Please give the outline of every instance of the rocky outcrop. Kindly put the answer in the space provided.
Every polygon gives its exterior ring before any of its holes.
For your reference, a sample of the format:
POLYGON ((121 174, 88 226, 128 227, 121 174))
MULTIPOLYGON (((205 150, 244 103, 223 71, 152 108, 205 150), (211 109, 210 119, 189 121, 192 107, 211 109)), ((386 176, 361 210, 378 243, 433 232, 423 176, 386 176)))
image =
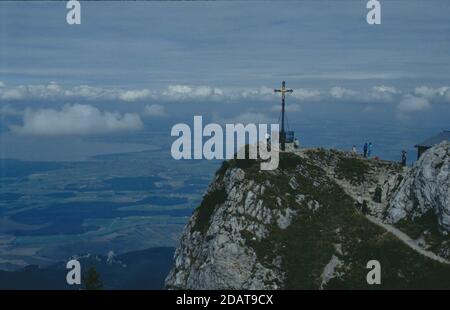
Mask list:
MULTIPOLYGON (((416 246, 409 245, 377 223, 386 219, 392 223, 402 224, 398 214, 422 214, 432 209, 444 231, 448 224, 448 143, 426 153, 413 169, 402 167, 396 163, 364 159, 350 153, 320 149, 301 150, 294 153, 280 153, 280 167, 272 171, 260 171, 260 162, 253 160, 233 160, 225 162, 217 172, 202 201, 187 225, 174 256, 174 265, 166 280, 166 287, 170 289, 289 289, 368 288, 365 278, 367 261, 375 259, 382 263, 384 275, 387 279, 380 288, 419 288, 431 276, 436 277, 435 288, 449 288, 450 266, 432 259, 414 250, 416 246), (412 204, 407 200, 417 197, 412 204)), ((440 244, 430 250, 443 254, 449 237, 441 235, 438 239, 428 231, 440 244)))
POLYGON ((400 183, 408 172, 410 168, 400 166, 398 163, 372 159, 364 159, 355 154, 333 150, 313 149, 305 152, 297 153, 301 156, 312 159, 315 165, 322 168, 331 179, 335 182, 349 195, 355 200, 358 207, 364 209, 364 212, 381 219, 387 204, 399 188, 400 183))
POLYGON ((386 212, 386 220, 391 223, 396 223, 402 220, 409 220, 413 221, 421 218, 429 212, 436 217, 440 230, 446 234, 450 231, 450 142, 445 141, 440 144, 426 151, 416 163, 413 168, 406 176, 401 183, 398 190, 390 202, 386 212))
MULTIPOLYGON (((239 287, 245 289, 278 289, 284 278, 279 257, 275 257, 272 268, 267 268, 259 263, 255 252, 246 246, 247 233, 251 232, 253 240, 262 240, 268 235, 268 225, 277 225, 281 228, 287 227, 294 212, 289 208, 277 210, 270 209, 258 196, 265 193, 267 187, 274 186, 268 182, 257 184, 252 180, 246 179, 244 170, 238 167, 226 171, 223 176, 218 175, 207 191, 204 201, 210 202, 216 205, 203 205, 196 212, 187 227, 175 255, 175 265, 166 282, 169 288, 205 289, 227 289, 239 287), (214 208, 210 211, 201 209, 214 208), (212 211, 212 214, 204 214, 212 211)), ((277 202, 282 205, 282 198, 277 202)))

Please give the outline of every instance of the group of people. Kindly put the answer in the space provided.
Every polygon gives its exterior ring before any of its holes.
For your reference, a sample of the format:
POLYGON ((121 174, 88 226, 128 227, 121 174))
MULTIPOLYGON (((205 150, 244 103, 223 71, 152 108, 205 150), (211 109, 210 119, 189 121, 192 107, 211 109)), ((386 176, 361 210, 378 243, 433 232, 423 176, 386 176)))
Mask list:
POLYGON ((363 147, 363 155, 365 158, 368 157, 370 158, 372 154, 373 146, 372 142, 369 142, 368 144, 366 141, 363 147))
MULTIPOLYGON (((364 158, 371 157, 373 149, 373 145, 372 142, 367 143, 366 141, 363 147, 363 154, 364 158)), ((355 145, 353 145, 352 150, 353 153, 356 154, 357 154, 357 150, 355 145)))
MULTIPOLYGON (((370 158, 372 154, 373 150, 373 146, 372 142, 365 142, 364 146, 363 147, 363 154, 364 158, 370 158)), ((401 155, 401 164, 402 166, 406 166, 407 158, 407 154, 406 150, 402 150, 401 155)), ((352 153, 354 154, 358 154, 357 148, 354 144, 352 148, 352 153)))

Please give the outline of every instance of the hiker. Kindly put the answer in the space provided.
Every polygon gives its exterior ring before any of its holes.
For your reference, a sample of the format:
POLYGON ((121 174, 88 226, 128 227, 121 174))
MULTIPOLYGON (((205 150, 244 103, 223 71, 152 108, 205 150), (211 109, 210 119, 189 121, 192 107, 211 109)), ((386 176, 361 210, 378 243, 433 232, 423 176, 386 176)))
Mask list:
POLYGON ((371 157, 373 145, 372 146, 372 142, 369 142, 368 147, 368 152, 367 154, 369 158, 371 157))
POLYGON ((357 150, 355 145, 353 145, 352 149, 352 153, 356 155, 357 154, 357 150))
POLYGON ((368 145, 366 141, 363 147, 363 155, 365 159, 367 157, 368 145))
POLYGON ((402 166, 406 166, 406 165, 407 155, 406 157, 407 152, 404 150, 402 150, 402 158, 401 162, 402 166))

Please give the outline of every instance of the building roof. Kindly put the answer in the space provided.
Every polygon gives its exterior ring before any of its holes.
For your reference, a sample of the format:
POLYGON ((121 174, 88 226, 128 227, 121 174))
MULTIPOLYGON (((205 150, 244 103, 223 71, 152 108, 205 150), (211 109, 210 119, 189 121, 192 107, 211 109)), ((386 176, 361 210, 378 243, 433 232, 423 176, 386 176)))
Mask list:
POLYGON ((415 147, 431 147, 434 145, 438 144, 443 141, 445 140, 450 141, 450 131, 444 131, 440 133, 432 137, 431 137, 419 144, 415 145, 415 147))

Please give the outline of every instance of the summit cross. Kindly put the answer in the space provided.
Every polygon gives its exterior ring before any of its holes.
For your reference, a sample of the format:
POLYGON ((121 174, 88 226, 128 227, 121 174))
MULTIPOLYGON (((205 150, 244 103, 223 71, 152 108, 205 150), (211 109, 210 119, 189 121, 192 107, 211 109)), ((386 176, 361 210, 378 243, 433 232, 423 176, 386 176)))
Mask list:
POLYGON ((282 81, 282 87, 279 89, 274 89, 275 94, 276 93, 280 92, 282 95, 282 116, 281 131, 280 135, 281 149, 283 152, 285 149, 285 142, 286 138, 285 125, 285 94, 287 93, 291 93, 294 91, 291 89, 286 89, 286 85, 285 81, 282 81))

